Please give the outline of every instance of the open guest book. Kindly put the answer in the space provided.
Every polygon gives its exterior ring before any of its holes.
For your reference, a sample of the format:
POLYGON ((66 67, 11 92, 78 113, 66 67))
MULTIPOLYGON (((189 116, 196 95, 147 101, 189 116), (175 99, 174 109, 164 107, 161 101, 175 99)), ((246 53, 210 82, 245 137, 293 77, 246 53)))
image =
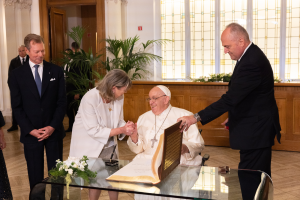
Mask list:
POLYGON ((179 128, 181 121, 177 123, 164 130, 164 133, 160 135, 159 142, 156 150, 152 159, 135 159, 131 162, 122 168, 106 179, 106 180, 111 181, 117 181, 132 182, 143 183, 156 184, 160 182, 170 174, 180 163, 181 150, 182 140, 182 133, 179 128))

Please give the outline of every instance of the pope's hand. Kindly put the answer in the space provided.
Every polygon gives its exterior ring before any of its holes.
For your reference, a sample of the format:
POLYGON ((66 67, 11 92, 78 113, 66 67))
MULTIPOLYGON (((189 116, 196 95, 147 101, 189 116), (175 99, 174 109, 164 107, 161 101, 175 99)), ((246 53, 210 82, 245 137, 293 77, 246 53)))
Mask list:
POLYGON ((197 122, 196 118, 192 115, 191 116, 187 116, 181 117, 177 119, 177 122, 182 121, 179 128, 181 129, 181 132, 186 131, 188 130, 190 126, 196 123, 197 123, 197 122))
POLYGON ((134 130, 132 135, 130 135, 131 140, 135 143, 137 143, 138 139, 137 124, 136 122, 134 125, 134 130))
POLYGON ((124 129, 124 134, 128 135, 129 136, 133 134, 134 130, 134 123, 130 121, 129 121, 125 124, 124 129))

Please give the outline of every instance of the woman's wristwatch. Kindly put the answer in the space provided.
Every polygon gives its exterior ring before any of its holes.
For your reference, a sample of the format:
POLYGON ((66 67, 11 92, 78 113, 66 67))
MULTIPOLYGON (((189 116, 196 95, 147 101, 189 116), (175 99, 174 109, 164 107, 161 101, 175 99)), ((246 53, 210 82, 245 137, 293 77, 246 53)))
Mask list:
POLYGON ((195 112, 194 117, 197 121, 198 123, 201 119, 198 113, 196 113, 195 112))

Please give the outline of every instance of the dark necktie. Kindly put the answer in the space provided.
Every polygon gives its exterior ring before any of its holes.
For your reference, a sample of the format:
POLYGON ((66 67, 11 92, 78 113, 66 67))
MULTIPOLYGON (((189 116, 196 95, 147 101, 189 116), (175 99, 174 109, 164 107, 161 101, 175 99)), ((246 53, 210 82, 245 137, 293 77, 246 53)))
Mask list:
POLYGON ((23 65, 25 62, 25 58, 23 58, 22 63, 23 65))
POLYGON ((40 76, 38 72, 38 69, 39 65, 34 65, 35 69, 35 80, 39 94, 41 97, 41 92, 42 84, 40 76))

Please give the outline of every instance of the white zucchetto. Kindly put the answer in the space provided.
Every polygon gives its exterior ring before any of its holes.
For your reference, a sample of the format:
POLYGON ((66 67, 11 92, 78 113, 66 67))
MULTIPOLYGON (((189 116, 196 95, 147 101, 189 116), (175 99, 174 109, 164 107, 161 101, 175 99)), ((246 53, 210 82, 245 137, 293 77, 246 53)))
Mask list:
POLYGON ((165 95, 169 97, 171 101, 171 92, 170 91, 166 86, 162 85, 157 85, 156 87, 160 88, 165 94, 165 95))

